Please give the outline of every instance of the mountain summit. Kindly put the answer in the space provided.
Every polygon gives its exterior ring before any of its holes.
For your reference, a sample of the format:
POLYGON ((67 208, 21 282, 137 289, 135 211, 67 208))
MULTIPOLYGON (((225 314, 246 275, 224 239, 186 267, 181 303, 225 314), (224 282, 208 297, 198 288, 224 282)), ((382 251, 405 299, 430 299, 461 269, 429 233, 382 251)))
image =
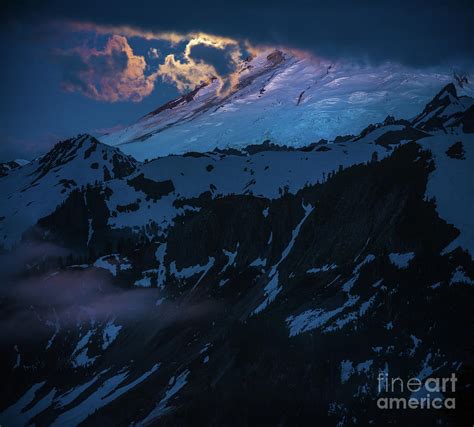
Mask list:
MULTIPOLYGON (((332 140, 339 135, 358 133, 369 124, 382 121, 388 115, 409 118, 415 116, 441 86, 449 83, 450 78, 428 73, 418 73, 390 64, 373 67, 341 62, 333 63, 292 52, 277 51, 263 52, 243 62, 233 80, 233 85, 228 93, 218 94, 219 81, 215 80, 204 83, 188 94, 167 103, 125 129, 99 138, 102 142, 115 146, 139 160, 149 159, 170 154, 182 154, 186 152, 204 152, 219 149, 238 148, 268 140, 277 145, 300 147, 322 139, 332 140)), ((470 87, 465 86, 463 92, 470 93, 470 87)))
POLYGON ((464 126, 463 130, 468 133, 471 133, 473 128, 473 115, 474 103, 473 98, 465 96, 458 97, 455 85, 451 83, 443 88, 434 98, 431 102, 429 102, 421 113, 413 119, 412 124, 418 128, 429 131, 431 130, 451 128, 461 124, 464 126))

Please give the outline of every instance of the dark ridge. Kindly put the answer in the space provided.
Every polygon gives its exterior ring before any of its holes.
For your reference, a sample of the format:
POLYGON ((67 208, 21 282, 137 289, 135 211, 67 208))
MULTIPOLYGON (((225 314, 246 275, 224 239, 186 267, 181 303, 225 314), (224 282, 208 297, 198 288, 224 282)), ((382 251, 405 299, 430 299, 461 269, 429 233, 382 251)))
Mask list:
POLYGON ((188 103, 192 101, 197 93, 203 88, 209 85, 213 80, 205 82, 198 86, 193 90, 186 94, 170 101, 157 108, 157 109, 144 116, 144 118, 148 118, 156 115, 166 110, 174 108, 184 102, 188 103))
POLYGON ((423 129, 430 130, 443 129, 444 122, 442 116, 443 112, 451 102, 448 95, 452 95, 455 99, 459 99, 457 93, 454 83, 450 83, 442 88, 436 95, 425 107, 421 113, 412 120, 412 125, 415 125, 426 117, 431 113, 437 110, 436 114, 425 123, 419 126, 423 129))

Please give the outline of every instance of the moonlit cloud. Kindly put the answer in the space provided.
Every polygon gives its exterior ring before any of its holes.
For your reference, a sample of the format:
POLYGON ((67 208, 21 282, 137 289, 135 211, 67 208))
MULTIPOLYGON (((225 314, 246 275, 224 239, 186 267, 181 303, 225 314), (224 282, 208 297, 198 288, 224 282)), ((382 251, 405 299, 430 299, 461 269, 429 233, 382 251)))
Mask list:
POLYGON ((159 66, 159 75, 166 81, 175 85, 180 92, 183 92, 211 79, 217 72, 213 66, 203 63, 196 63, 193 61, 181 61, 175 58, 175 54, 170 54, 165 57, 165 62, 159 66))
POLYGON ((190 38, 185 47, 182 60, 177 59, 174 54, 167 55, 164 63, 159 66, 158 73, 164 80, 174 83, 179 91, 183 92, 192 89, 198 85, 215 77, 219 82, 219 90, 224 87, 226 80, 230 78, 231 73, 227 76, 220 75, 214 66, 203 61, 194 59, 192 55, 193 48, 199 46, 206 46, 217 50, 226 51, 229 57, 231 70, 235 71, 243 56, 241 48, 236 40, 201 33, 188 35, 190 38))
POLYGON ((184 36, 180 34, 172 32, 152 32, 124 25, 119 26, 107 25, 100 25, 88 22, 68 22, 65 27, 72 31, 87 31, 102 35, 115 34, 119 34, 128 37, 136 37, 148 40, 156 40, 167 41, 173 44, 176 44, 184 40, 184 36))
MULTIPOLYGON (((130 0, 103 1, 85 0, 79 2, 24 0, 7 3, 0 18, 7 22, 22 22, 22 30, 28 28, 31 22, 44 22, 48 20, 94 22, 89 27, 97 25, 120 30, 111 32, 128 36, 132 33, 153 39, 158 31, 169 39, 180 39, 176 33, 185 34, 194 31, 223 35, 237 39, 250 39, 254 44, 283 45, 312 52, 317 56, 322 56, 334 61, 343 59, 364 60, 374 63, 394 62, 416 67, 450 66, 454 64, 471 67, 473 62, 473 48, 472 25, 474 21, 474 2, 470 0, 402 0, 397 2, 380 0, 371 0, 359 2, 353 0, 319 1, 297 0, 290 1, 278 0, 241 0, 234 2, 210 1, 197 3, 189 0, 162 3, 155 0, 142 0, 139 7, 130 7, 130 0)), ((49 30, 49 36, 58 34, 49 30)))
MULTIPOLYGON (((236 80, 235 76, 238 66, 246 52, 257 50, 247 41, 241 41, 226 37, 197 32, 182 34, 170 32, 152 32, 125 26, 104 26, 81 22, 73 22, 65 25, 69 30, 75 32, 91 32, 98 35, 106 35, 110 37, 103 50, 82 47, 59 52, 58 56, 64 65, 63 88, 70 92, 78 92, 93 99, 112 102, 129 100, 137 102, 152 93, 158 76, 164 81, 173 85, 181 92, 192 90, 197 86, 215 79, 219 82, 217 92, 218 96, 228 92, 236 80), (144 57, 136 55, 128 42, 132 38, 167 42, 171 48, 175 48, 180 44, 185 44, 181 52, 169 53, 155 69, 150 71, 144 57), (227 64, 228 72, 224 74, 218 72, 215 65, 203 59, 193 57, 193 49, 203 46, 221 53, 227 64)), ((162 57, 161 51, 153 47, 148 50, 147 57, 155 60, 162 57)))
POLYGON ((146 75, 147 66, 144 57, 135 55, 125 36, 115 34, 110 36, 103 50, 81 47, 56 52, 56 57, 63 67, 63 74, 62 85, 63 89, 69 92, 77 92, 96 100, 113 102, 130 100, 136 102, 140 101, 153 91, 157 73, 146 75))

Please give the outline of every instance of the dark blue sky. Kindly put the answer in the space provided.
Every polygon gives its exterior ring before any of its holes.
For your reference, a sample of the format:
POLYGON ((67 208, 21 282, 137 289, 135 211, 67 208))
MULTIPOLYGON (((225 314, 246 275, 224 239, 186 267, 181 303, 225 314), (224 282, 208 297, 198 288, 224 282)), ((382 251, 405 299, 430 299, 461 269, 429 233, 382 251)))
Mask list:
MULTIPOLYGON (((74 43, 73 37, 69 40, 46 37, 36 39, 24 36, 25 31, 19 31, 15 38, 11 36, 10 43, 2 43, 0 50, 5 65, 2 72, 0 114, 0 129, 2 136, 0 143, 0 161, 18 157, 31 158, 41 154, 59 140, 79 133, 90 132, 99 133, 115 126, 129 124, 179 93, 173 85, 161 84, 148 96, 139 102, 124 101, 118 102, 97 101, 77 93, 66 92, 60 87, 64 72, 63 65, 55 59, 53 52, 60 46, 65 47, 74 43)), ((135 48, 140 52, 139 40, 134 42, 135 48)))
MULTIPOLYGON (((175 2, 145 1, 50 1, 25 0, 10 3, 2 16, 2 26, 0 31, 2 56, 0 122, 0 161, 18 157, 32 158, 42 153, 59 139, 85 132, 99 133, 109 128, 130 123, 178 94, 177 83, 172 84, 161 75, 150 81, 150 76, 168 53, 175 53, 182 60, 183 45, 172 46, 168 43, 136 37, 118 38, 107 47, 110 34, 71 31, 66 22, 90 22, 97 26, 125 25, 156 32, 171 31, 182 33, 202 31, 239 40, 248 39, 254 44, 283 45, 311 51, 321 56, 374 62, 393 61, 418 67, 429 67, 434 65, 471 67, 474 49, 472 25, 474 18, 473 0, 433 1, 415 0, 402 2, 386 1, 260 1, 218 2, 213 0, 202 3, 188 0, 175 2), (121 72, 130 62, 135 68, 126 69, 128 75, 140 69, 139 58, 130 59, 127 45, 131 48, 134 56, 147 60, 140 82, 129 80, 123 84, 137 85, 130 94, 122 87, 117 87, 110 77, 121 72), (154 58, 149 48, 157 49, 160 58, 154 58), (111 100, 110 93, 121 93, 118 100, 111 100)), ((218 51, 200 46, 193 50, 194 58, 213 65, 222 76, 229 71, 229 48, 218 51)), ((182 74, 180 83, 193 87, 182 74)))

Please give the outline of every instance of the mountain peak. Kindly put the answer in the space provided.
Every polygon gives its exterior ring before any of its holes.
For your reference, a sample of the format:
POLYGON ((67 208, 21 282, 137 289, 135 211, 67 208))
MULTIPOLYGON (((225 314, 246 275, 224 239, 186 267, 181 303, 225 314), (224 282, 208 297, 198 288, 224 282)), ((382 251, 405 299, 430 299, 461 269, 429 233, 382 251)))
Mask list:
MULTIPOLYGON (((334 140, 337 136, 358 133, 372 123, 381 123, 387 116, 412 117, 418 114, 414 126, 422 126, 432 116, 443 114, 448 105, 454 105, 445 114, 466 110, 463 96, 458 96, 454 83, 448 84, 432 99, 441 86, 452 80, 451 76, 443 76, 433 73, 417 74, 410 70, 385 66, 375 69, 371 66, 363 67, 347 62, 334 63, 294 52, 276 49, 266 49, 242 61, 230 91, 224 94, 219 92, 223 82, 215 80, 197 87, 192 91, 163 105, 137 122, 116 132, 101 137, 101 141, 110 145, 120 147, 122 151, 141 161, 174 154, 183 154, 187 152, 208 152, 217 149, 239 149, 268 140, 279 146, 304 147, 319 139, 334 140), (431 100, 421 115, 418 107, 431 100), (358 105, 348 110, 347 105, 358 105), (358 123, 358 128, 354 129, 353 123, 358 123)), ((443 129, 443 120, 428 124, 426 131, 443 129)), ((384 125, 397 124, 397 120, 388 117, 384 125)))
POLYGON ((466 110, 466 107, 458 96, 456 88, 453 83, 449 83, 440 90, 430 102, 429 102, 421 113, 412 120, 412 125, 418 128, 428 131, 432 131, 442 129, 448 124, 450 119, 454 116, 458 116, 466 110))
POLYGON ((435 98, 441 98, 444 94, 448 94, 454 97, 454 98, 458 99, 457 91, 455 86, 454 83, 449 83, 437 94, 435 98))
POLYGON ((440 90, 435 96, 427 105, 424 110, 432 111, 441 106, 446 106, 459 100, 457 93, 456 87, 455 87, 454 83, 449 83, 440 90))
POLYGON ((75 158, 82 158, 90 163, 91 169, 96 170, 101 169, 104 173, 103 181, 105 181, 114 177, 122 178, 133 172, 136 163, 134 159, 124 154, 118 149, 103 144, 94 137, 87 134, 81 134, 76 137, 59 142, 45 155, 38 159, 37 167, 33 174, 36 175, 35 181, 46 175, 52 171, 57 171, 72 163, 75 158))

